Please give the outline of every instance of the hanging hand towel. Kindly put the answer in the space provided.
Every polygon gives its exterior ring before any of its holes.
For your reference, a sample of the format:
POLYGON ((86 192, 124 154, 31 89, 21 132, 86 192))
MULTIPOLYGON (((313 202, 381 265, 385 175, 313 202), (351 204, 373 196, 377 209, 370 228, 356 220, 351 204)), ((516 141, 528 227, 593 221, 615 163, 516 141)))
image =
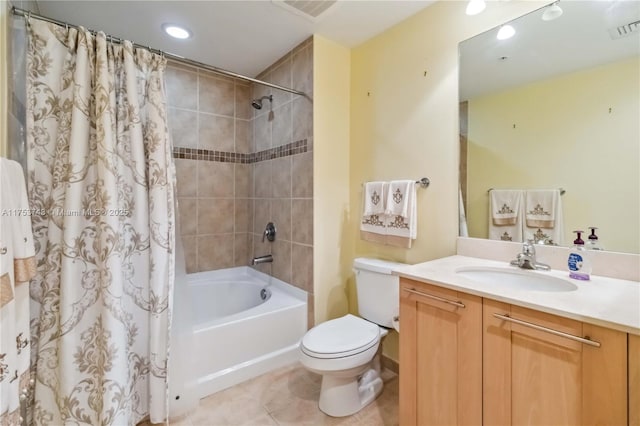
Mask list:
POLYGON ((533 240, 538 243, 557 245, 564 245, 563 211, 560 190, 535 190, 527 191, 525 206, 526 206, 526 218, 523 229, 524 238, 533 240))
POLYGON ((389 186, 386 213, 387 211, 386 222, 387 237, 386 241, 388 245, 406 248, 411 248, 412 242, 417 236, 417 197, 415 180, 408 181, 392 181, 389 186))
POLYGON ((531 228, 536 227, 550 229, 555 228, 555 223, 556 207, 559 201, 560 195, 560 191, 556 189, 554 190, 526 190, 526 197, 525 205, 526 217, 526 226, 531 228))
POLYGON ((364 209, 363 214, 364 216, 379 215, 385 213, 385 200, 386 190, 388 186, 388 183, 379 181, 377 182, 366 182, 364 189, 364 209))
POLYGON ((364 187, 363 210, 360 227, 360 236, 362 240, 383 244, 386 244, 386 230, 384 206, 386 200, 384 196, 388 187, 388 183, 384 182, 367 182, 364 187))
POLYGON ((523 224, 522 220, 523 212, 523 190, 490 190, 490 196, 489 233, 489 239, 507 241, 522 242, 522 230, 523 224))
POLYGON ((410 214, 410 193, 415 190, 415 180, 398 180, 389 182, 387 198, 385 206, 385 211, 386 215, 401 216, 404 218, 408 218, 410 214))

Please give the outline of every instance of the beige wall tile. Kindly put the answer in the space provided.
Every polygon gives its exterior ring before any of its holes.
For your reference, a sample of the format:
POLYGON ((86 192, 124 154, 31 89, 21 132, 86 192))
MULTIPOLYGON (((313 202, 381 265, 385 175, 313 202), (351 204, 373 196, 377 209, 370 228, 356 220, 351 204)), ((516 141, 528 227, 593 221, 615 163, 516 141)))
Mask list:
POLYGON ((297 287, 309 292, 313 292, 313 247, 294 243, 292 246, 292 284, 297 287))
POLYGON ((307 328, 310 329, 315 325, 314 308, 314 295, 311 291, 307 295, 307 328))
POLYGON ((188 237, 182 237, 184 252, 186 268, 186 273, 193 273, 198 272, 197 265, 197 237, 193 236, 188 237))
MULTIPOLYGON (((270 82, 284 87, 291 88, 292 84, 292 79, 291 72, 292 68, 290 54, 283 60, 284 61, 271 71, 271 78, 270 82)), ((291 93, 273 88, 272 91, 274 102, 274 107, 282 105, 290 101, 292 97, 291 93)))
POLYGON ((213 198, 215 199, 200 198, 198 201, 198 207, 197 211, 198 217, 198 222, 197 231, 198 235, 209 234, 234 233, 234 198, 213 198))
POLYGON ((235 115, 235 86, 233 80, 199 75, 199 88, 198 92, 199 100, 199 111, 234 117, 235 115))
POLYGON ((293 140, 296 141, 311 137, 313 134, 313 111, 312 102, 308 99, 304 97, 298 97, 292 101, 293 106, 292 110, 293 140))
POLYGON ((271 206, 271 199, 254 199, 253 226, 253 232, 261 238, 268 222, 272 221, 271 206))
POLYGON ((180 236, 195 236, 197 233, 197 198, 178 198, 178 214, 180 221, 180 236))
POLYGON ((303 244, 312 245, 313 243, 313 199, 293 199, 292 202, 291 214, 292 230, 292 241, 303 244))
POLYGON ((234 187, 235 175, 233 163, 224 163, 209 161, 199 161, 198 168, 198 197, 234 197, 234 187))
POLYGON ((194 110, 197 110, 197 72, 193 71, 188 71, 181 69, 171 67, 167 67, 165 74, 165 78, 167 94, 167 99, 169 107, 175 107, 194 110))
POLYGON ((250 262, 250 257, 251 259, 249 248, 250 247, 249 240, 251 234, 245 233, 237 233, 237 231, 234 235, 234 266, 247 266, 250 262))
POLYGON ((250 200, 245 198, 246 199, 235 198, 235 212, 233 216, 234 220, 234 232, 239 233, 245 233, 251 231, 251 225, 249 221, 250 217, 250 200))
POLYGON ((308 152, 299 154, 292 156, 292 196, 295 198, 311 198, 313 195, 313 152, 308 152))
POLYGON ((254 191, 253 195, 258 198, 271 198, 273 193, 272 178, 272 161, 261 161, 263 162, 256 163, 253 168, 254 187, 254 191))
POLYGON ((231 117, 226 117, 200 113, 199 118, 198 148, 211 150, 215 150, 227 152, 234 152, 235 148, 234 133, 235 133, 234 124, 234 119, 231 117))
POLYGON ((252 181, 251 179, 252 175, 250 172, 253 166, 246 164, 235 164, 235 194, 236 198, 248 198, 252 193, 252 181))
POLYGON ((197 113, 194 111, 190 111, 173 108, 168 108, 168 122, 174 148, 175 147, 180 147, 197 148, 198 141, 197 140, 197 113))
POLYGON ((262 151, 268 149, 272 147, 272 122, 268 121, 268 114, 262 114, 253 119, 253 124, 254 144, 256 152, 262 151))
POLYGON ((272 244, 273 266, 273 275, 277 278, 285 282, 290 283, 291 281, 292 268, 291 255, 292 246, 290 241, 279 240, 277 238, 272 244))
POLYGON ((292 163, 291 156, 271 160, 272 166, 272 196, 275 198, 291 198, 292 190, 291 192, 292 180, 292 163))
POLYGON ((235 117, 241 119, 250 119, 253 117, 253 113, 254 109, 251 105, 252 97, 252 89, 250 85, 241 84, 236 82, 235 89, 235 117))
POLYGON ((292 229, 292 214, 291 203, 292 201, 289 197, 284 199, 272 199, 272 220, 276 227, 277 231, 276 239, 279 240, 291 241, 292 229))
POLYGON ((179 159, 174 159, 176 171, 176 188, 178 197, 195 197, 197 194, 197 160, 179 159))
POLYGON ((253 151, 252 148, 253 126, 251 121, 245 120, 235 119, 235 152, 244 153, 250 153, 253 151))
POLYGON ((312 44, 295 52, 292 57, 292 88, 303 92, 310 96, 313 96, 313 49, 312 44))
POLYGON ((198 263, 197 266, 198 271, 207 271, 233 267, 234 234, 216 234, 218 235, 197 236, 198 263))
POLYGON ((292 119, 291 102, 277 107, 274 111, 274 118, 272 122, 272 146, 275 147, 284 145, 292 142, 292 119))

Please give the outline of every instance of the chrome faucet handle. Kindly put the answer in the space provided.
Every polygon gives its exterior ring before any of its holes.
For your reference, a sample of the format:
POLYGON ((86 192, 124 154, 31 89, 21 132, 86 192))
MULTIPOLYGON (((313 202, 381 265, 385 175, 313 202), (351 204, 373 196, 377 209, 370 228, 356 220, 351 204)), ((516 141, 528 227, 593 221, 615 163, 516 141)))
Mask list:
POLYGON ((264 230, 262 238, 262 242, 266 241, 265 240, 265 236, 268 241, 272 242, 275 240, 276 234, 276 230, 275 226, 273 222, 269 222, 266 226, 265 230, 264 230))
POLYGON ((522 252, 522 254, 535 256, 535 245, 533 239, 529 239, 523 243, 522 252))

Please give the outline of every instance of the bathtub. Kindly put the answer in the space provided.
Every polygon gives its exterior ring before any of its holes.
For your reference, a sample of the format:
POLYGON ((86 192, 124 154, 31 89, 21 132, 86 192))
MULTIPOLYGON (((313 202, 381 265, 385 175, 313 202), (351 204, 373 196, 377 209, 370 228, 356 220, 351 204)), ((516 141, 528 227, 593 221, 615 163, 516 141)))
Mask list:
POLYGON ((248 267, 240 267, 221 270, 188 274, 187 279, 189 286, 194 327, 195 352, 192 361, 196 364, 197 392, 201 398, 275 369, 297 361, 298 343, 307 330, 307 297, 306 292, 248 267))

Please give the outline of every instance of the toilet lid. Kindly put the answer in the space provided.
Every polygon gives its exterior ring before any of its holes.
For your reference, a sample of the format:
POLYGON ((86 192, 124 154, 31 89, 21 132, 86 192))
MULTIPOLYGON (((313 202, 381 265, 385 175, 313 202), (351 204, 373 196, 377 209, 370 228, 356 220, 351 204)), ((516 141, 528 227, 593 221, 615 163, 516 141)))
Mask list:
POLYGON ((321 358, 334 358, 352 355, 368 349, 378 343, 380 334, 380 329, 378 325, 370 322, 358 317, 349 314, 343 317, 325 322, 313 328, 306 333, 302 340, 302 349, 311 356, 315 356, 321 358))

